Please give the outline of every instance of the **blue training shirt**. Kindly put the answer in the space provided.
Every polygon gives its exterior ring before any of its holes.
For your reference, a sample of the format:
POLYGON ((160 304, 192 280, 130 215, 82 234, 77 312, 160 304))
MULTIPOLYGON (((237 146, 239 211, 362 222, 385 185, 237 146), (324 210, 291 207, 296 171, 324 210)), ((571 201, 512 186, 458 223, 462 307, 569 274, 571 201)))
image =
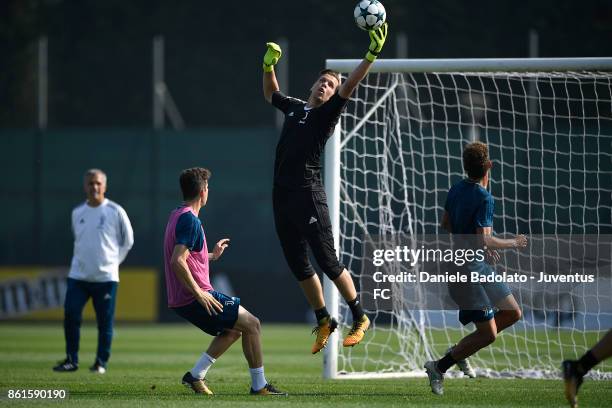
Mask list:
POLYGON ((204 242, 204 235, 200 219, 190 211, 189 211, 180 215, 180 216, 176 224, 175 234, 176 238, 175 244, 181 244, 186 246, 190 251, 199 252, 202 250, 204 242))
POLYGON ((445 205, 445 209, 449 215, 452 232, 454 234, 475 234, 477 228, 488 227, 493 227, 494 201, 493 196, 484 188, 480 184, 464 179, 452 186, 448 193, 445 205))

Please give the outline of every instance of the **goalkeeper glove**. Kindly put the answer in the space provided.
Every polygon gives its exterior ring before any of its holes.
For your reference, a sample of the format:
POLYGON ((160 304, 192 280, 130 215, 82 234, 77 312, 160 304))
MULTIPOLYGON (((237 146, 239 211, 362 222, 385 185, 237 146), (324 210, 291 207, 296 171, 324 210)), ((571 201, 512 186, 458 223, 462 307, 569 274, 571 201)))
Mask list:
POLYGON ((270 72, 273 70, 273 66, 276 65, 282 54, 281 49, 279 45, 273 42, 266 43, 267 49, 263 59, 263 68, 264 72, 270 72))
POLYGON ((369 62, 373 63, 382 49, 386 39, 387 35, 387 30, 388 24, 385 22, 382 26, 375 30, 368 31, 371 41, 368 52, 365 57, 369 62))

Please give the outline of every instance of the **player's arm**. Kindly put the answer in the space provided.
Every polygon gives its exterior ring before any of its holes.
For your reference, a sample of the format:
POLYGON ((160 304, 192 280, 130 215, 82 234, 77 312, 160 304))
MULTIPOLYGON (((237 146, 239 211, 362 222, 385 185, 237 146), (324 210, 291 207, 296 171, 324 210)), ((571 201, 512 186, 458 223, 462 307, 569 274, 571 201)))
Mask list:
POLYGON ((214 248, 213 247, 213 252, 208 254, 210 260, 211 260, 215 261, 219 259, 229 244, 230 240, 229 238, 224 238, 217 242, 214 248))
POLYGON ((352 71, 340 87, 338 92, 341 97, 345 99, 349 98, 359 83, 367 74, 372 64, 376 59, 382 49, 387 36, 388 24, 384 23, 381 27, 375 30, 369 31, 370 40, 371 40, 367 54, 357 67, 352 71))
POLYGON ((73 234, 73 238, 76 239, 75 221, 75 211, 77 210, 73 210, 71 216, 71 230, 73 234))
POLYGON ((278 44, 271 42, 266 43, 267 49, 263 61, 263 91, 264 97, 268 103, 272 103, 272 94, 280 90, 274 71, 274 65, 276 65, 282 54, 281 48, 278 44))
POLYGON ((481 239, 481 243, 489 249, 499 249, 522 248, 526 247, 527 243, 527 239, 525 235, 518 235, 513 238, 509 239, 499 238, 492 234, 492 227, 481 227, 476 229, 476 233, 480 235, 481 239))
POLYGON ((171 268, 179 280, 196 299, 207 311, 211 315, 215 315, 223 310, 221 303, 216 300, 212 295, 207 292, 202 290, 195 281, 192 276, 187 263, 187 258, 189 253, 189 249, 185 245, 179 244, 174 247, 171 259, 171 268))
POLYGON ((450 233, 452 233, 452 229, 448 212, 446 211, 444 211, 440 226, 445 230, 450 233))
POLYGON ((492 234, 494 207, 494 202, 493 198, 490 194, 481 204, 476 215, 476 234, 479 235, 481 245, 485 246, 489 250, 517 248, 524 248, 527 244, 527 238, 523 235, 518 235, 511 239, 498 238, 492 234))
POLYGON ((119 254, 119 262, 121 263, 125 258, 132 247, 134 243, 134 235, 132 226, 126 212, 121 208, 119 211, 119 237, 120 241, 119 254))

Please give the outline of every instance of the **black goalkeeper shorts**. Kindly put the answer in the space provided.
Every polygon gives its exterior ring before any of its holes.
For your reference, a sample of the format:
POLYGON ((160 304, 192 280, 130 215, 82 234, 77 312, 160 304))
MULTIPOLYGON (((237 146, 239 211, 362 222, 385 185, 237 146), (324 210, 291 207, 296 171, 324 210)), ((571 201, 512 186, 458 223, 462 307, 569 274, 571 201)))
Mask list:
POLYGON ((345 268, 339 261, 334 246, 334 242, 325 191, 288 191, 275 187, 273 193, 273 207, 276 231, 289 267, 298 280, 302 281, 314 275, 315 272, 308 256, 308 246, 309 246, 321 270, 332 280, 336 279, 345 268))

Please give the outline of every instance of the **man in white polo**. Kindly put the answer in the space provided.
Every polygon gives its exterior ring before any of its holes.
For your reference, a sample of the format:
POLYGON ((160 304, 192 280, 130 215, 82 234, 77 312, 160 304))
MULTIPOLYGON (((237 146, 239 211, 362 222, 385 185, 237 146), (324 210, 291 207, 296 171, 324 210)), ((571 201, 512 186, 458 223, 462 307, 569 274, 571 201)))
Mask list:
POLYGON ((64 327, 66 343, 66 359, 52 369, 57 372, 72 372, 78 369, 78 356, 82 310, 91 296, 96 315, 98 330, 98 345, 96 359, 89 371, 102 374, 106 372, 106 365, 109 359, 113 332, 113 325, 117 288, 119 280, 119 266, 131 248, 134 241, 132 228, 126 212, 121 206, 105 197, 107 182, 106 174, 98 169, 89 169, 84 176, 84 189, 88 200, 72 210, 72 228, 75 239, 73 257, 67 281, 67 289, 64 306, 65 310, 64 327))

